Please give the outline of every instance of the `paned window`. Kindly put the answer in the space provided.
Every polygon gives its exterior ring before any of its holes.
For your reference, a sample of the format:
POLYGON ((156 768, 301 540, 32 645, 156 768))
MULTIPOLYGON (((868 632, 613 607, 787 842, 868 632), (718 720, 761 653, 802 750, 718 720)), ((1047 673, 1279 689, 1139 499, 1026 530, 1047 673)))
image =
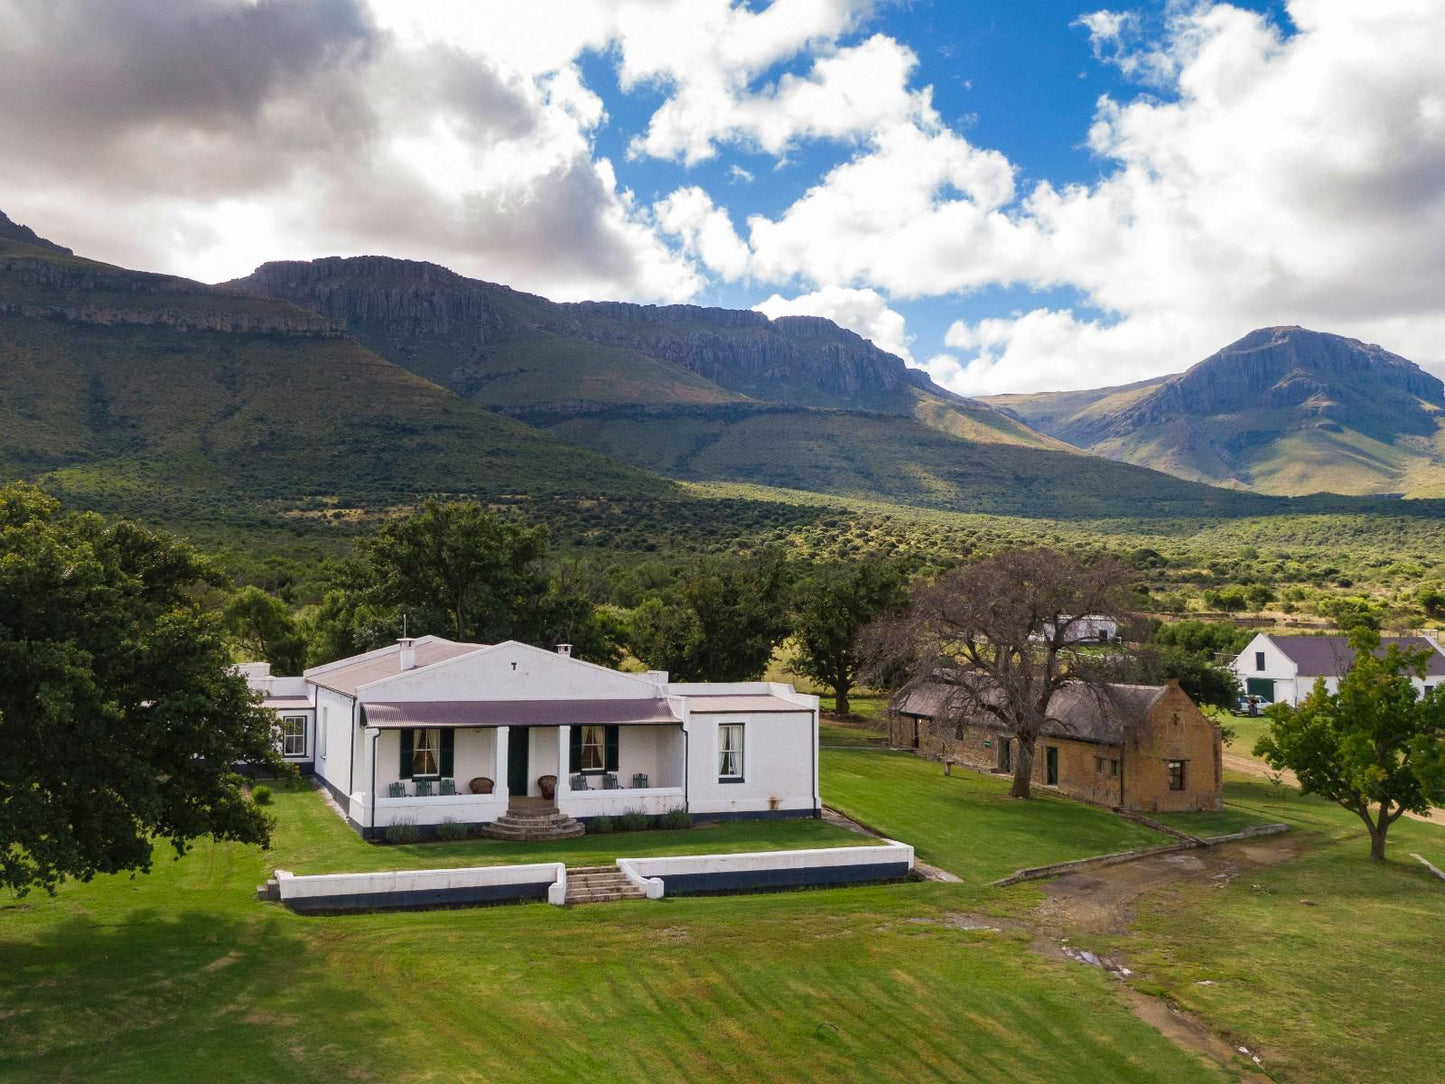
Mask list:
POLYGON ((412 767, 413 777, 439 776, 440 772, 440 731, 434 728, 413 730, 412 767))
POLYGON ((1101 757, 1096 757, 1096 774, 1103 774, 1104 768, 1105 758, 1101 757))
POLYGON ((306 716, 283 716, 282 721, 282 735, 283 755, 289 757, 304 757, 306 753, 306 716))
POLYGON ((743 779, 744 765, 743 753, 744 747, 744 724, 720 724, 719 729, 719 779, 738 780, 743 779))
POLYGON ((1255 663, 1257 671, 1264 671, 1266 668, 1266 659, 1265 652, 1261 651, 1257 651, 1255 654, 1255 663))
POLYGON ((1182 760, 1171 760, 1166 762, 1169 782, 1169 790, 1174 791, 1183 791, 1185 787, 1185 770, 1186 762, 1182 760))
POLYGON ((1116 777, 1119 775, 1119 759, 1110 759, 1110 775, 1116 777))
POLYGON ((606 727, 597 725, 585 725, 580 728, 582 732, 581 745, 581 771, 605 771, 605 747, 606 727))

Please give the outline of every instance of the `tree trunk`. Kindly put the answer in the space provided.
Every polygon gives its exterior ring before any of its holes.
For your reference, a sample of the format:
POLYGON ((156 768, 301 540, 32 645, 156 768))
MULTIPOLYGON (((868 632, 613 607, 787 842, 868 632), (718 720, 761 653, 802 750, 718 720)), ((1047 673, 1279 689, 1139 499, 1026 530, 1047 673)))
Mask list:
POLYGON ((1371 843, 1370 856, 1373 860, 1382 862, 1386 861, 1385 849, 1387 832, 1391 822, 1385 812, 1384 804, 1381 803, 1378 821, 1371 817, 1368 806, 1349 806, 1363 821, 1368 831, 1371 843))
POLYGON ((835 713, 839 716, 847 716, 850 712, 850 705, 849 696, 850 686, 846 684, 835 685, 835 713))
POLYGON ((1034 741, 1026 741, 1020 734, 1018 744, 1018 749, 1013 764, 1013 780, 1010 797, 1026 799, 1031 798, 1031 779, 1034 754, 1034 741))

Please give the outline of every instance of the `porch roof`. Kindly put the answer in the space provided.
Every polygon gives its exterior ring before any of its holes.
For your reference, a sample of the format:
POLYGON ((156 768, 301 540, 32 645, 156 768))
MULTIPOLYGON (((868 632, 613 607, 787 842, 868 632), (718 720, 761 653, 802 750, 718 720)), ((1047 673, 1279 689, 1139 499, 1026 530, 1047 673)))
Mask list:
POLYGON ((664 698, 619 699, 562 700, 367 702, 362 705, 367 726, 383 729, 434 727, 463 728, 467 727, 647 724, 677 724, 681 721, 664 698))

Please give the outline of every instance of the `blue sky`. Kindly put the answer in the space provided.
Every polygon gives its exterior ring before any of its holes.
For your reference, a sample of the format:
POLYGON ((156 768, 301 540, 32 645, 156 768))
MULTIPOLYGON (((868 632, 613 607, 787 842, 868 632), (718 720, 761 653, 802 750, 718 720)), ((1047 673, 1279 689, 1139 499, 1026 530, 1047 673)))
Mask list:
POLYGON ((244 275, 262 261, 377 252, 441 263, 466 274, 557 297, 710 304, 832 317, 965 394, 1107 385, 1179 370, 1258 326, 1296 323, 1371 340, 1428 365, 1445 361, 1445 70, 1434 49, 1445 36, 1445 7, 1436 0, 1307 0, 1120 4, 848 0, 118 0, 0 1, 0 142, 29 152, 0 157, 0 209, 89 256, 214 281, 244 275))

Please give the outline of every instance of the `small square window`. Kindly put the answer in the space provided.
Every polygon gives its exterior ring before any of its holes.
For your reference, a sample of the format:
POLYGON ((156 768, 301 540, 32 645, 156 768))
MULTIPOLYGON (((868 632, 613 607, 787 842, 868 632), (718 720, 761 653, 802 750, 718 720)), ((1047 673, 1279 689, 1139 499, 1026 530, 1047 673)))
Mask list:
POLYGON ((1183 791, 1185 787, 1185 780, 1186 762, 1182 760, 1171 760, 1166 762, 1170 791, 1183 791))
POLYGON ((306 716, 285 716, 282 720, 282 752, 285 757, 304 757, 306 753, 306 716))

